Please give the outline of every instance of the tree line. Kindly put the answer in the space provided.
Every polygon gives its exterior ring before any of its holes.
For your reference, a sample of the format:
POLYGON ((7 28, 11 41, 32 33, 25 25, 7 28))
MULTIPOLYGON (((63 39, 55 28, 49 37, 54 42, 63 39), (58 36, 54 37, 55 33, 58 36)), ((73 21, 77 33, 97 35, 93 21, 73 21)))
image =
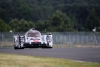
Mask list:
POLYGON ((98 32, 99 31, 100 25, 100 4, 100 0, 1 0, 0 3, 0 31, 2 32, 6 32, 10 30, 13 30, 15 32, 27 31, 29 28, 33 28, 33 27, 41 31, 55 31, 59 32, 74 31, 92 31, 93 28, 97 27, 98 32))
POLYGON ((48 31, 53 31, 51 32, 57 31, 61 32, 68 31, 74 31, 73 26, 74 28, 73 23, 69 17, 64 13, 63 13, 59 10, 58 10, 54 13, 53 13, 51 17, 44 21, 42 20, 37 21, 37 23, 31 21, 27 21, 24 19, 18 20, 20 19, 12 19, 8 24, 6 23, 1 19, 0 20, 1 25, 0 26, 0 30, 1 32, 5 31, 6 32, 10 30, 12 30, 14 32, 24 32, 30 29, 31 28, 35 28, 41 31, 45 31, 43 32, 48 31))

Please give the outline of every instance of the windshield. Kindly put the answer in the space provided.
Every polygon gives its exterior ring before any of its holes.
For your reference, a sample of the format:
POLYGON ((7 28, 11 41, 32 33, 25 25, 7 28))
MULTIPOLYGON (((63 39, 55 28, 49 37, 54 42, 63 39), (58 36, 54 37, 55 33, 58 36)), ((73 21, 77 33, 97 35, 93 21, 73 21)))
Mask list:
POLYGON ((29 32, 28 35, 28 37, 39 37, 40 35, 40 33, 38 32, 29 32))

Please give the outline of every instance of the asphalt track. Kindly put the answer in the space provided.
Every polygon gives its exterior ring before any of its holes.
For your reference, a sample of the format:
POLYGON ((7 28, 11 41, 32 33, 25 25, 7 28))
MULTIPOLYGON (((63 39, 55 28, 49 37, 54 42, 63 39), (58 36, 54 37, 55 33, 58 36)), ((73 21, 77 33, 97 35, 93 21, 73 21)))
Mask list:
POLYGON ((27 55, 32 56, 47 57, 60 58, 72 60, 82 61, 91 62, 95 62, 100 63, 100 48, 55 48, 49 49, 35 48, 28 48, 16 50, 12 48, 0 48, 0 53, 7 53, 12 54, 27 55))

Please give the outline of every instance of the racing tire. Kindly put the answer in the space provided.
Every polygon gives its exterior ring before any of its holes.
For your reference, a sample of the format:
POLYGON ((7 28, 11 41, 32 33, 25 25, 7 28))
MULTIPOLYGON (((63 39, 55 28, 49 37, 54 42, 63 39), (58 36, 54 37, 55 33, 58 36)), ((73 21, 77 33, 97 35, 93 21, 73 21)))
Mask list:
POLYGON ((24 49, 24 47, 19 48, 22 49, 24 49))
POLYGON ((14 49, 18 49, 19 48, 14 46, 14 49))
POLYGON ((24 47, 18 47, 14 46, 14 49, 24 49, 24 47))

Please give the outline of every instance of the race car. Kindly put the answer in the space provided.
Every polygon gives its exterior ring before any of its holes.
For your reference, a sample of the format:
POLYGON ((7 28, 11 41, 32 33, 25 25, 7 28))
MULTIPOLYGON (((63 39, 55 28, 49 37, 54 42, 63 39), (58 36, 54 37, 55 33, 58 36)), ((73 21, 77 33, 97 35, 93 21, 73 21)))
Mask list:
POLYGON ((31 29, 24 34, 26 35, 19 35, 21 34, 14 35, 14 49, 18 49, 29 48, 39 48, 37 47, 44 48, 52 48, 53 47, 53 43, 52 34, 48 33, 50 34, 41 35, 41 33, 37 30, 36 30, 33 28, 31 29))

